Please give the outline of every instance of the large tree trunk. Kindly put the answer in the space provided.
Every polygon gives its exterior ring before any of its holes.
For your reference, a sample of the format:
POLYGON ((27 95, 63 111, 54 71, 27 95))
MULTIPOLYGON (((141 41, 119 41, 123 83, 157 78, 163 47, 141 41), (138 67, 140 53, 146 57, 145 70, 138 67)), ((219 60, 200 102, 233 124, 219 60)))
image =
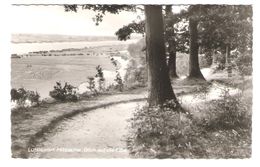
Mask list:
POLYGON ((176 43, 174 37, 174 22, 172 17, 173 15, 172 9, 172 5, 167 5, 166 8, 166 25, 165 29, 166 33, 166 41, 168 42, 168 46, 167 50, 169 54, 169 57, 168 66, 170 78, 178 78, 178 76, 176 70, 176 43))
POLYGON ((150 106, 156 105, 160 105, 169 100, 174 100, 177 102, 175 95, 171 86, 170 79, 168 73, 166 62, 165 48, 164 41, 164 28, 163 23, 162 8, 161 6, 149 5, 145 5, 145 12, 146 22, 145 26, 146 34, 146 47, 148 62, 148 70, 149 68, 148 76, 148 101, 150 106))
POLYGON ((197 28, 198 22, 194 19, 190 18, 189 20, 189 24, 190 42, 190 49, 189 66, 189 78, 194 78, 201 79, 205 80, 205 79, 200 70, 199 64, 198 49, 199 49, 198 42, 198 35, 197 28))

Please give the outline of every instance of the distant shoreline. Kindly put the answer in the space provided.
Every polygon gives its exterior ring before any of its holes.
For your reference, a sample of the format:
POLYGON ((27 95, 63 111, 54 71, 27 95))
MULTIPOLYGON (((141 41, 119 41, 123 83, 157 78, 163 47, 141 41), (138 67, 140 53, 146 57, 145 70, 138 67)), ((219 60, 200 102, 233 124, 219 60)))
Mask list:
MULTIPOLYGON (((64 35, 46 34, 12 34, 11 39, 11 43, 15 44, 34 43, 57 43, 57 42, 61 43, 66 42, 91 42, 114 41, 118 41, 117 37, 115 36, 84 36, 68 35, 64 35)), ((132 40, 134 39, 138 39, 141 37, 137 37, 133 36, 132 40)))
POLYGON ((107 46, 120 45, 127 45, 131 43, 134 43, 138 40, 132 39, 131 40, 123 41, 114 40, 96 41, 88 41, 68 42, 48 42, 28 43, 11 43, 12 53, 13 54, 27 54, 30 52, 52 51, 65 50, 74 50, 87 48, 107 46))

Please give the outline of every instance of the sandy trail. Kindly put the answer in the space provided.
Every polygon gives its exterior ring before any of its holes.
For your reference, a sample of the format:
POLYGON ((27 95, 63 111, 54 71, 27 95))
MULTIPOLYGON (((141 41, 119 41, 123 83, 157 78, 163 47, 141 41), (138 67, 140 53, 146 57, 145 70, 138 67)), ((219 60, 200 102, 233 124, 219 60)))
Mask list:
POLYGON ((105 108, 101 108, 84 113, 83 113, 61 122, 58 126, 51 131, 51 133, 46 134, 46 140, 42 141, 38 141, 39 143, 36 148, 41 151, 30 153, 30 158, 129 158, 129 154, 127 148, 126 141, 126 137, 128 130, 129 122, 127 122, 127 119, 131 118, 136 108, 144 104, 144 100, 143 102, 132 102, 121 104, 117 104, 110 107, 105 108))

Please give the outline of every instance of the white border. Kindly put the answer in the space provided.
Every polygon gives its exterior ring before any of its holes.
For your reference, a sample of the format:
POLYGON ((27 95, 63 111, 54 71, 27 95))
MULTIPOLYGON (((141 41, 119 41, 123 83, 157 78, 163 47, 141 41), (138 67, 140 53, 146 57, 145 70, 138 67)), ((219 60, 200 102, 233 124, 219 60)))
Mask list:
POLYGON ((258 44, 259 46, 259 20, 257 16, 259 16, 259 8, 256 0, 212 0, 211 1, 205 0, 196 1, 198 0, 164 0, 159 1, 135 0, 128 1, 120 0, 112 0, 108 1, 104 0, 63 0, 12 0, 8 2, 5 1, 1 3, 0 17, 1 17, 0 52, 0 72, 1 76, 0 87, 0 124, 1 122, 0 129, 0 163, 8 163, 8 166, 11 165, 41 166, 52 165, 73 166, 77 165, 92 166, 100 165, 105 166, 109 165, 132 166, 140 165, 141 166, 162 166, 166 165, 183 166, 218 166, 222 165, 227 166, 257 166, 258 158, 260 154, 259 151, 260 147, 258 143, 260 142, 259 133, 259 120, 260 118, 258 108, 259 110, 259 80, 257 75, 259 72, 259 58, 260 54, 258 44), (10 94, 9 96, 10 88, 10 55, 10 45, 9 47, 10 36, 8 20, 10 4, 23 4, 60 4, 91 3, 93 4, 98 3, 109 4, 107 3, 116 4, 169 4, 245 4, 253 4, 254 14, 254 22, 253 20, 254 28, 254 55, 253 64, 254 70, 253 85, 254 83, 253 106, 253 155, 251 159, 237 160, 116 160, 118 159, 110 160, 104 160, 100 159, 92 160, 39 160, 27 160, 11 159, 11 152, 10 148, 11 144, 10 139, 10 107, 9 102, 10 94))
POLYGON ((230 1, 224 0, 178 0, 97 0, 55 0, 12 0, 10 1, 12 4, 17 3, 25 4, 23 3, 32 4, 51 4, 55 3, 68 4, 112 4, 199 4, 197 3, 206 4, 252 4, 256 1, 252 0, 228 0, 230 1))

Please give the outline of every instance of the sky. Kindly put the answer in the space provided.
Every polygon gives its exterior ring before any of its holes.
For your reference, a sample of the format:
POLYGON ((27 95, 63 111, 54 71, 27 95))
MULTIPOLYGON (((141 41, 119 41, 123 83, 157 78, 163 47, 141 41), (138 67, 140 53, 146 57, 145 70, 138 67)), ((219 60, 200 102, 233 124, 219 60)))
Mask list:
POLYGON ((77 13, 73 12, 65 12, 63 6, 56 5, 46 6, 36 6, 32 5, 30 6, 12 6, 12 13, 13 13, 11 21, 12 33, 30 33, 53 34, 80 35, 114 35, 115 32, 124 25, 126 25, 134 20, 137 20, 137 13, 129 12, 122 12, 118 15, 115 15, 107 13, 104 18, 102 23, 98 26, 96 26, 92 19, 95 15, 95 12, 87 10, 79 10, 77 13))
MULTIPOLYGON (((95 12, 87 10, 79 10, 77 13, 73 12, 65 12, 63 6, 56 5, 42 6, 31 5, 29 6, 18 6, 14 5, 10 8, 12 9, 11 30, 12 34, 18 33, 51 34, 77 35, 87 35, 102 36, 104 35, 109 36, 113 36, 116 31, 123 26, 133 21, 138 21, 138 15, 144 18, 144 15, 139 12, 138 13, 128 12, 124 11, 117 15, 107 13, 104 18, 102 23, 98 26, 96 26, 92 19, 95 15, 95 12)), ((173 10, 178 12, 180 8, 176 6, 173 10)))
POLYGON ((95 12, 87 10, 79 10, 77 13, 73 12, 65 12, 63 6, 56 5, 46 6, 36 6, 33 5, 29 6, 12 6, 12 13, 13 13, 11 22, 12 28, 11 33, 30 33, 53 34, 80 35, 114 35, 115 32, 124 25, 126 25, 134 20, 137 20, 137 13, 129 12, 122 12, 118 15, 109 14, 107 13, 104 18, 102 23, 98 26, 96 26, 92 19, 95 15, 95 12))

